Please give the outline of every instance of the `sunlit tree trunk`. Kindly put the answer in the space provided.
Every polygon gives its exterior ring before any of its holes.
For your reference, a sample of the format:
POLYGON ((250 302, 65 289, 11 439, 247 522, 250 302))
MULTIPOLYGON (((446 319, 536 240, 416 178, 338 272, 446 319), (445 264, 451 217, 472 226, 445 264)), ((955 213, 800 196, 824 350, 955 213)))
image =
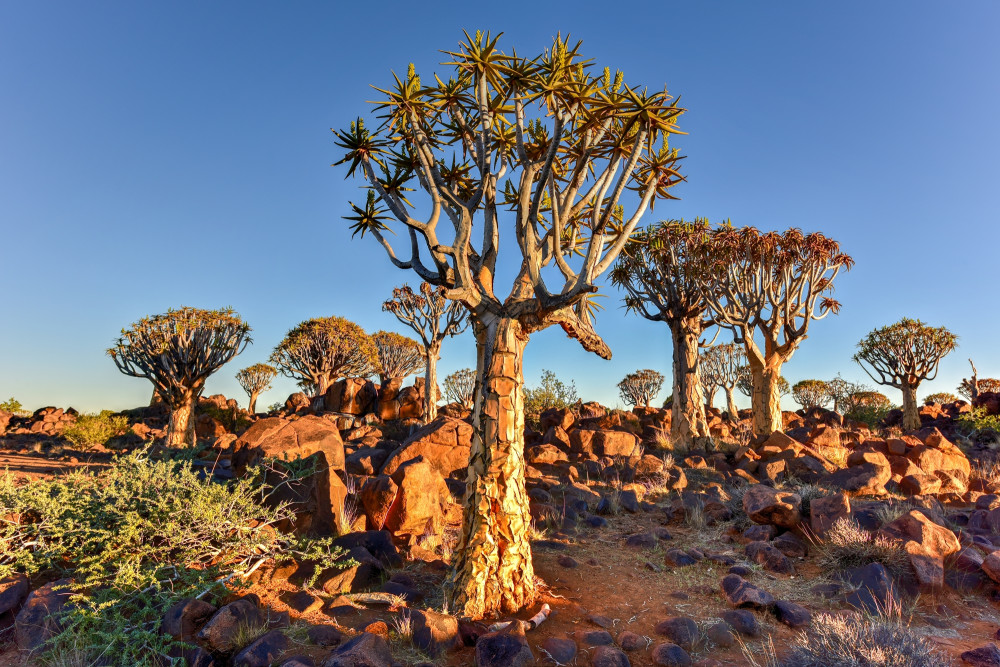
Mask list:
POLYGON ((178 397, 176 401, 172 403, 167 433, 167 446, 174 447, 194 446, 196 442, 195 425, 195 408, 199 392, 189 391, 178 397))
POLYGON ((705 412, 705 401, 698 372, 698 345, 701 328, 700 319, 692 318, 670 324, 673 344, 673 394, 671 432, 671 439, 675 446, 682 449, 697 447, 709 448, 712 444, 705 412))
POLYGON ((780 392, 781 362, 775 362, 760 364, 753 355, 747 355, 752 376, 752 392, 753 432, 755 436, 764 437, 783 429, 782 413, 780 402, 781 397, 780 392))
POLYGON ((440 357, 440 342, 435 342, 430 345, 426 351, 427 356, 425 370, 425 397, 424 422, 428 423, 437 417, 437 363, 440 357))
POLYGON ((248 410, 251 415, 256 414, 256 403, 260 392, 252 392, 250 395, 248 410))
POLYGON ((477 346, 481 349, 479 373, 483 382, 474 407, 474 432, 469 463, 462 533, 449 589, 452 613, 477 619, 490 615, 516 612, 532 603, 536 593, 531 555, 529 503, 525 488, 523 392, 523 351, 528 339, 517 320, 492 316, 476 328, 477 346))
POLYGON ((330 379, 325 375, 321 375, 318 379, 316 384, 317 390, 316 396, 320 397, 325 396, 328 389, 330 385, 330 379))
POLYGON ((907 431, 921 429, 921 422, 918 411, 917 392, 917 386, 913 385, 904 385, 901 389, 903 396, 903 413, 902 428, 907 431))
POLYGON ((729 414, 731 420, 739 420, 738 410, 736 405, 734 396, 736 390, 732 387, 726 387, 725 390, 727 407, 727 411, 729 414))

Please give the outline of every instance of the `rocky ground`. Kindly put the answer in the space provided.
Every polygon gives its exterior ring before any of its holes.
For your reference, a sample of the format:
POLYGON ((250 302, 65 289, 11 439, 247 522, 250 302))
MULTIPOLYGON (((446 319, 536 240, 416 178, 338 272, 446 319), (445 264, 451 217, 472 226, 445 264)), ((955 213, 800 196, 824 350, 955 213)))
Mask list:
MULTIPOLYGON (((892 428, 877 432, 824 410, 785 414, 785 430, 755 444, 745 421, 712 412, 713 452, 682 452, 670 448, 668 410, 609 411, 595 403, 544 412, 526 433, 529 493, 535 526, 533 544, 541 597, 518 617, 525 622, 548 603, 553 613, 535 629, 516 623, 501 630, 449 616, 441 591, 461 517, 460 503, 472 430, 465 410, 454 404, 426 427, 417 423, 422 387, 394 388, 384 397, 368 382, 340 382, 319 400, 293 394, 283 409, 269 415, 248 416, 223 397, 204 399, 197 422, 204 473, 223 480, 243 475, 251 466, 266 461, 276 482, 290 473, 280 460, 318 460, 315 472, 287 487, 285 500, 296 503, 295 532, 339 532, 338 542, 358 564, 344 570, 315 573, 311 563, 266 564, 254 573, 250 588, 219 608, 192 599, 165 614, 163 629, 198 645, 187 657, 191 665, 303 665, 746 665, 773 645, 779 657, 823 615, 888 615, 902 621, 957 664, 1000 665, 1000 651, 993 642, 1000 627, 1000 481, 988 436, 975 444, 956 429, 956 418, 970 409, 966 404, 922 407, 923 429, 906 435, 892 428)), ((75 415, 48 407, 29 417, 1 418, 0 463, 16 475, 51 475, 81 465, 107 465, 109 450, 73 451, 58 433, 75 415)), ((44 618, 66 602, 43 581, 0 581, 0 637, 8 643, 0 664, 18 664, 20 652, 44 640, 44 618)), ((157 407, 130 411, 131 431, 108 448, 127 448, 162 434, 167 413, 157 407)))

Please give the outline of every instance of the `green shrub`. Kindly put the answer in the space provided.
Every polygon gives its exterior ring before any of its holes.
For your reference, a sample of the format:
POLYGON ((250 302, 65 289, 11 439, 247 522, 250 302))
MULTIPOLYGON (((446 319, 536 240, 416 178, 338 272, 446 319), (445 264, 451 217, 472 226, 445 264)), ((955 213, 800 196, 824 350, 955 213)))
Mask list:
POLYGON ((573 405, 578 399, 575 384, 572 380, 567 384, 558 379, 553 371, 543 370, 540 388, 524 388, 524 410, 526 415, 538 415, 544 410, 550 408, 562 409, 573 405))
POLYGON ((224 426, 228 432, 239 434, 248 429, 251 424, 250 420, 245 413, 237 409, 221 408, 214 404, 203 404, 198 407, 198 413, 210 416, 224 426))
POLYGON ((0 410, 14 414, 19 414, 23 412, 23 405, 13 397, 12 397, 5 401, 0 403, 0 410))
POLYGON ((822 613, 815 616, 808 632, 799 633, 787 656, 777 663, 783 667, 945 667, 952 663, 935 652, 927 640, 915 633, 897 619, 877 618, 854 615, 836 616, 822 613))
POLYGON ((845 418, 866 424, 871 429, 876 429, 891 410, 896 409, 891 405, 886 406, 880 405, 861 405, 854 408, 845 414, 845 418))
POLYGON ((129 428, 128 419, 124 416, 116 416, 109 409, 96 414, 82 414, 77 417, 76 422, 72 424, 63 431, 63 436, 79 448, 88 449, 100 445, 104 445, 113 438, 124 434, 129 428))
POLYGON ((992 415, 988 415, 985 408, 973 408, 971 412, 960 415, 957 420, 958 424, 958 430, 965 435, 971 438, 975 437, 986 431, 991 431, 1000 434, 1000 416, 992 415))
POLYGON ((61 477, 18 486, 10 474, 0 475, 0 577, 16 572, 47 578, 72 577, 72 603, 62 619, 64 629, 47 646, 49 662, 74 654, 82 664, 94 664, 99 654, 103 664, 151 666, 177 642, 158 633, 164 609, 181 599, 197 595, 218 602, 228 588, 240 588, 242 576, 269 559, 314 559, 323 567, 331 567, 343 551, 332 547, 330 540, 302 540, 276 531, 272 526, 292 517, 286 505, 268 508, 264 490, 251 477, 225 486, 200 477, 189 462, 150 459, 146 450, 118 458, 112 466, 98 471, 78 471, 61 477))

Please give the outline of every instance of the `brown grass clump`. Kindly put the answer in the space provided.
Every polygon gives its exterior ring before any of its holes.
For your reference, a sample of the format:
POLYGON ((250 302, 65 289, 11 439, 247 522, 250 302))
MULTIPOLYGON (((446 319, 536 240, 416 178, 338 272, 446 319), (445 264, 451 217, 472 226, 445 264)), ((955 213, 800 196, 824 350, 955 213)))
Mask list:
POLYGON ((820 565, 827 570, 843 570, 867 565, 871 563, 880 563, 893 573, 903 573, 908 565, 908 557, 902 545, 881 535, 877 535, 863 529, 850 519, 842 518, 833 525, 827 535, 825 540, 818 545, 820 565))

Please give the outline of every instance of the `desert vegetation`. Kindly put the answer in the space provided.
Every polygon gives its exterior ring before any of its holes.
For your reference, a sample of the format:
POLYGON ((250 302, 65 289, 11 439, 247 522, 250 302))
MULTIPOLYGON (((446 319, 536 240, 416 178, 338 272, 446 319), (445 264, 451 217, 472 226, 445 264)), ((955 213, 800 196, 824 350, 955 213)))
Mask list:
POLYGON ((90 414, 49 406, 29 412, 13 397, 0 406, 0 648, 0 658, 48 666, 145 665, 329 667, 733 664, 801 666, 1000 664, 995 638, 1000 614, 1000 381, 971 375, 952 393, 916 394, 958 342, 952 331, 907 318, 869 332, 853 357, 875 383, 902 391, 902 407, 864 382, 795 376, 790 362, 816 322, 840 311, 833 286, 855 261, 821 232, 771 231, 703 219, 647 221, 656 204, 667 207, 684 162, 673 142, 684 110, 666 88, 641 86, 588 58, 581 44, 561 35, 526 58, 489 33, 475 32, 445 54, 444 72, 422 77, 413 66, 377 90, 373 118, 357 117, 335 133, 336 168, 364 188, 363 203, 343 205, 351 236, 380 246, 394 268, 415 273, 420 288, 396 287, 379 315, 414 334, 366 329, 342 316, 317 316, 292 326, 266 359, 234 373, 249 408, 221 394, 205 396, 206 380, 251 345, 251 328, 235 311, 182 308, 134 322, 107 352, 122 373, 154 384, 150 405, 90 414), (624 311, 654 322, 672 347, 670 395, 659 409, 667 369, 641 368, 606 384, 621 410, 581 396, 572 377, 524 364, 531 336, 550 328, 606 360, 613 352, 595 328, 602 279, 621 290, 624 311), (470 329, 476 350, 439 384, 436 376, 444 341, 470 329), (257 401, 283 375, 299 389, 260 413, 257 401), (749 399, 749 410, 737 407, 737 389, 749 399), (722 389, 725 411, 712 404, 722 389))

